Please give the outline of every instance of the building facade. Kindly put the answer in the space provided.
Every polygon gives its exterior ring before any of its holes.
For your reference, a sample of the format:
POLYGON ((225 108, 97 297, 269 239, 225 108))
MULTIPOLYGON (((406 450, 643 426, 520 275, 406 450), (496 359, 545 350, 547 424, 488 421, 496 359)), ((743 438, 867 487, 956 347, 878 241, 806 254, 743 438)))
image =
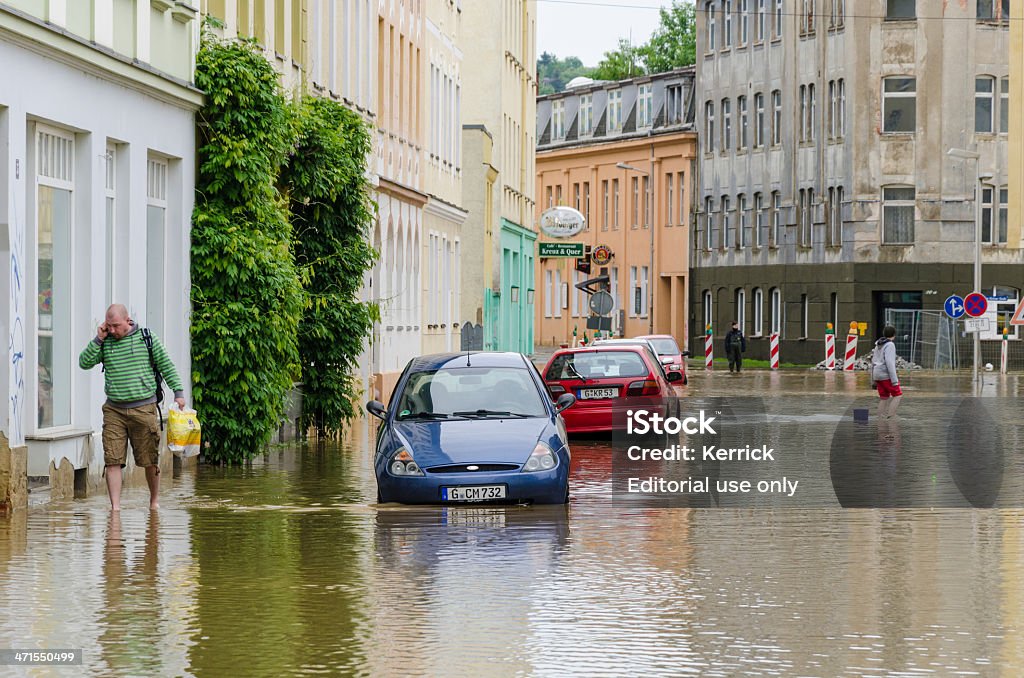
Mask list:
POLYGON ((839 0, 707 0, 698 13, 697 113, 700 139, 700 180, 692 252, 691 347, 696 348, 708 323, 720 342, 731 321, 739 320, 752 341, 751 356, 767 358, 769 334, 780 333, 782 361, 813 363, 823 359, 826 322, 845 329, 851 321, 867 323, 867 336, 878 336, 887 309, 941 309, 946 296, 971 292, 975 241, 975 195, 980 198, 984 289, 1017 299, 1022 283, 1020 226, 1007 218, 1009 29, 999 2, 942 3, 919 0, 865 0, 856 4, 839 0))
POLYGON ((607 287, 614 300, 613 332, 619 335, 670 334, 683 342, 687 334, 689 223, 697 138, 692 119, 693 68, 616 82, 580 81, 564 92, 538 97, 537 196, 537 220, 546 208, 563 205, 575 208, 587 219, 583 232, 568 239, 555 239, 540 233, 541 242, 581 242, 595 251, 601 246, 611 252, 610 261, 580 271, 575 258, 538 258, 536 302, 537 342, 553 346, 582 337, 587 328, 589 295, 575 285, 600 275, 608 276, 607 287))
POLYGON ((7 413, 0 421, 5 439, 0 451, 0 505, 24 503, 25 477, 50 477, 54 488, 72 485, 79 492, 98 482, 103 468, 100 405, 105 397, 101 370, 80 371, 77 356, 96 331, 110 302, 124 303, 137 324, 150 327, 163 340, 189 392, 190 225, 195 185, 195 115, 203 99, 192 83, 198 32, 197 10, 184 2, 143 2, 14 0, 0 3, 0 157, 0 245, 4 247, 0 319, 9 349, 0 376, 6 390, 7 413))
POLYGON ((463 237, 464 252, 473 252, 489 264, 462 268, 463 307, 482 319, 484 348, 532 353, 534 344, 534 280, 536 244, 534 182, 536 95, 535 54, 536 6, 529 0, 502 0, 492 3, 462 2, 464 38, 462 80, 466 92, 472 93, 463 101, 464 144, 477 156, 491 155, 487 163, 465 165, 464 183, 475 190, 493 185, 494 194, 467 202, 470 211, 463 237))

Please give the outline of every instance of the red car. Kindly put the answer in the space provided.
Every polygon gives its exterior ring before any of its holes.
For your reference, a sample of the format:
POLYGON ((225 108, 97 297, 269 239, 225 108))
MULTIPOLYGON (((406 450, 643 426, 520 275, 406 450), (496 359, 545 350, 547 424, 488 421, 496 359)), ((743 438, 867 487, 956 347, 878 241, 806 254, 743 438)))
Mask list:
MULTIPOLYGON (((552 398, 556 399, 564 393, 573 393, 577 398, 576 404, 562 413, 568 433, 610 432, 613 428, 613 407, 626 398, 649 398, 652 406, 658 407, 660 399, 678 396, 673 383, 681 381, 683 377, 679 371, 665 371, 656 364, 656 357, 649 348, 641 345, 612 345, 560 350, 551 357, 543 372, 544 379, 552 398)), ((665 413, 665 406, 661 404, 660 410, 665 413)))
POLYGON ((658 355, 666 371, 677 371, 683 374, 683 384, 687 384, 685 358, 689 356, 689 352, 680 349, 675 339, 670 335, 643 335, 635 338, 648 340, 658 355))

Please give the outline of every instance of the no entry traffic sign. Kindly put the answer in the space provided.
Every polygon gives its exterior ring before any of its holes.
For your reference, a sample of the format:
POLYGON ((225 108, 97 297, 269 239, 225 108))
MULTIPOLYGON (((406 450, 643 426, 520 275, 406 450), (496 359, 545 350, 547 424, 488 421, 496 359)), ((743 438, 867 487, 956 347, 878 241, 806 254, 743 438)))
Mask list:
POLYGON ((975 292, 968 295, 964 301, 964 306, 966 314, 971 317, 979 317, 985 314, 988 306, 988 302, 985 296, 977 292, 975 292))

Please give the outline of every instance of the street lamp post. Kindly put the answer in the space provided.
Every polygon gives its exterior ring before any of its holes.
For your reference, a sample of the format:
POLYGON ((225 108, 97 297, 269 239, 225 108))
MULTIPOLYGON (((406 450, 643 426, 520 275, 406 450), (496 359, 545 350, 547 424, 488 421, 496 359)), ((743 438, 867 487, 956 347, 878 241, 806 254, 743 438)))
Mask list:
MULTIPOLYGON (((982 216, 981 211, 982 183, 983 179, 992 175, 981 175, 978 165, 980 157, 980 153, 963 149, 950 148, 947 153, 950 157, 974 161, 975 172, 973 177, 975 205, 974 218, 975 232, 973 278, 973 292, 981 292, 982 280, 981 274, 982 260, 982 216)), ((980 332, 976 331, 973 334, 973 350, 972 383, 977 387, 980 376, 979 366, 981 358, 980 341, 980 332)))
POLYGON ((650 214, 650 222, 649 226, 650 236, 650 255, 649 272, 647 284, 649 324, 649 334, 654 334, 654 309, 655 269, 654 265, 655 259, 655 239, 654 235, 655 225, 655 211, 653 203, 654 163, 653 152, 650 159, 650 171, 645 171, 622 162, 616 164, 617 168, 625 170, 635 171, 648 177, 647 196, 647 209, 650 214))

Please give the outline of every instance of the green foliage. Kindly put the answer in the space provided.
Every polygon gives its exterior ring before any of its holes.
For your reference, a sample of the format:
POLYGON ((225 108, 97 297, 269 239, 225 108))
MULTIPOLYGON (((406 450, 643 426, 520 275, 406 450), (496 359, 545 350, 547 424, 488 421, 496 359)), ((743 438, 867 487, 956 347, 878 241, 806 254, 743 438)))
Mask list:
POLYGON ((564 90, 566 84, 576 77, 581 76, 592 77, 594 69, 586 67, 578 57, 572 56, 560 59, 554 54, 543 52, 537 60, 537 71, 539 87, 538 93, 542 95, 560 92, 564 90))
POLYGON ((641 47, 631 45, 627 39, 620 38, 617 49, 605 52, 604 57, 595 69, 593 78, 603 80, 620 80, 635 77, 646 73, 641 58, 641 47))
POLYGON ((277 75, 253 42, 223 42, 204 32, 197 60, 196 85, 207 93, 207 104, 200 113, 199 166, 191 242, 192 288, 192 344, 194 397, 204 425, 204 438, 210 445, 206 455, 216 462, 237 462, 258 453, 276 428, 284 409, 285 396, 298 374, 298 328, 303 306, 303 291, 290 247, 291 229, 284 201, 275 188, 278 175, 295 140, 294 114, 280 91, 277 75))
POLYGON ((301 104, 297 145, 281 178, 288 185, 293 227, 293 250, 306 287, 306 309, 299 330, 299 349, 302 367, 304 428, 312 425, 325 432, 337 431, 353 414, 352 402, 358 393, 353 376, 365 340, 379 316, 377 305, 359 301, 364 274, 372 267, 377 255, 368 239, 374 215, 366 174, 366 162, 372 147, 369 126, 356 114, 331 100, 308 98, 301 104))
POLYGON ((660 9, 660 24, 647 44, 640 49, 645 69, 648 73, 659 73, 694 64, 696 59, 696 25, 695 6, 690 2, 673 1, 672 7, 660 9))

